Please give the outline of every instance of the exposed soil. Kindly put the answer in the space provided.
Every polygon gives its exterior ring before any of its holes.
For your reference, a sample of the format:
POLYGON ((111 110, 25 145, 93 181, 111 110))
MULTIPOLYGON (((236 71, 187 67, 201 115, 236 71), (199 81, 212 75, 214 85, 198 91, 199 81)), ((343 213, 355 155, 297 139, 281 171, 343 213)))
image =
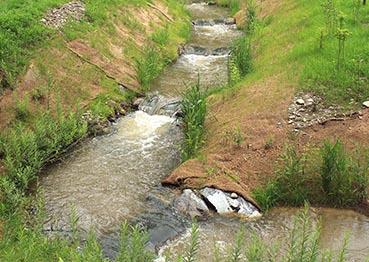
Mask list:
MULTIPOLYGON (((236 191, 247 199, 252 200, 251 194, 254 189, 265 184, 274 174, 278 159, 283 152, 286 144, 295 144, 302 149, 307 146, 317 146, 327 139, 342 139, 350 150, 357 145, 365 146, 369 144, 369 110, 363 108, 361 116, 357 114, 339 121, 327 121, 322 124, 316 124, 307 128, 303 128, 296 132, 293 126, 288 124, 288 106, 294 101, 292 96, 291 87, 287 86, 281 77, 276 77, 240 90, 233 94, 224 101, 212 102, 207 124, 208 136, 206 145, 202 153, 201 160, 192 160, 185 163, 175 170, 172 175, 163 181, 166 184, 171 184, 183 187, 189 187, 200 188, 206 186, 212 186, 227 191, 236 191), (229 127, 239 127, 245 138, 244 143, 239 147, 230 141, 225 134, 229 127)), ((358 211, 368 214, 368 205, 363 204, 358 211)))

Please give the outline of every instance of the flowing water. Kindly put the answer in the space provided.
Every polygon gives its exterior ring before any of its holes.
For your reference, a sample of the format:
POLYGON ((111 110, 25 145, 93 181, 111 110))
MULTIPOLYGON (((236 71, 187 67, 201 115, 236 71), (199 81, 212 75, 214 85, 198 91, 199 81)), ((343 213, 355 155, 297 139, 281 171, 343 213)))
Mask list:
MULTIPOLYGON (((81 230, 95 229, 107 255, 113 257, 118 249, 118 233, 120 224, 126 220, 144 225, 149 229, 151 248, 160 249, 161 254, 166 252, 181 253, 187 240, 190 221, 177 213, 172 206, 172 201, 178 193, 174 190, 160 186, 160 181, 172 171, 180 162, 180 147, 182 139, 182 133, 175 116, 178 109, 178 101, 176 97, 184 91, 187 86, 197 81, 200 75, 201 86, 209 88, 227 83, 227 73, 228 47, 233 39, 240 35, 234 25, 225 22, 228 14, 226 9, 201 3, 188 4, 194 20, 192 41, 183 49, 182 54, 175 63, 168 67, 152 85, 152 89, 167 97, 154 95, 141 104, 140 110, 120 119, 114 126, 114 132, 108 135, 94 138, 79 147, 59 163, 46 170, 40 182, 44 192, 46 209, 50 217, 45 226, 45 231, 69 232, 69 219, 72 208, 79 217, 78 225, 81 230)), ((201 261, 209 261, 215 243, 225 250, 242 224, 268 241, 287 235, 292 223, 292 217, 296 213, 296 209, 275 209, 257 221, 247 221, 234 217, 223 217, 215 215, 207 220, 200 223, 201 250, 200 255, 201 261)), ((316 217, 322 217, 322 247, 337 249, 341 244, 346 231, 351 232, 351 239, 349 249, 352 258, 359 262, 369 251, 369 218, 351 211, 328 209, 320 209, 315 212, 316 217)))

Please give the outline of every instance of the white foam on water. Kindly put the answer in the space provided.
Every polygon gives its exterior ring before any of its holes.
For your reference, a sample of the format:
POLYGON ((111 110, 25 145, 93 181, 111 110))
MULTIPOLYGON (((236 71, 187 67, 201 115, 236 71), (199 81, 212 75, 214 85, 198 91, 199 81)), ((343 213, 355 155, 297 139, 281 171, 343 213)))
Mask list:
POLYGON ((153 141, 156 137, 156 133, 159 128, 167 124, 174 123, 175 119, 168 116, 162 115, 150 115, 145 112, 141 111, 136 111, 128 117, 123 119, 120 124, 121 127, 118 132, 129 139, 139 139, 143 144, 147 144, 153 141))
POLYGON ((195 25, 194 28, 195 32, 204 36, 209 36, 209 38, 219 35, 236 34, 239 32, 235 31, 237 29, 236 25, 214 24, 216 25, 195 25))

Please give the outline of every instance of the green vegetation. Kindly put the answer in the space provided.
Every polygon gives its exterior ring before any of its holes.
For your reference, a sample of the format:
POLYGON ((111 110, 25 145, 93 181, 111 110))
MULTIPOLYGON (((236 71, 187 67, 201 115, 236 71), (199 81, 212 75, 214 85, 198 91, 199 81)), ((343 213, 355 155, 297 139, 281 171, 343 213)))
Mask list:
MULTIPOLYGON (((0 242, 0 261, 43 261, 47 262, 52 261, 78 261, 82 262, 89 261, 104 262, 111 261, 103 255, 101 247, 92 231, 86 236, 82 237, 74 228, 73 233, 69 240, 64 237, 56 236, 48 238, 42 230, 42 224, 44 220, 42 209, 42 205, 37 205, 37 216, 28 216, 24 214, 15 214, 10 217, 7 224, 5 225, 3 238, 0 242), (26 216, 31 219, 25 219, 26 216)), ((145 249, 147 242, 147 234, 138 227, 129 225, 125 223, 121 226, 120 237, 120 245, 119 254, 116 261, 127 262, 152 262, 153 254, 145 249)))
POLYGON ((230 58, 229 59, 229 80, 231 85, 238 83, 242 79, 249 73, 251 72, 252 66, 251 46, 250 41, 250 35, 244 35, 234 41, 232 45, 230 58))
POLYGON ((255 190, 254 196, 257 201, 264 209, 268 209, 276 205, 284 205, 301 206, 307 201, 312 204, 321 204, 339 207, 350 207, 362 203, 367 199, 369 182, 369 160, 366 152, 358 151, 353 158, 344 148, 341 141, 334 143, 326 142, 318 155, 313 151, 308 154, 299 154, 294 147, 288 147, 285 154, 282 157, 282 164, 276 175, 265 187, 255 190))
POLYGON ((230 10, 232 15, 236 14, 241 8, 241 6, 242 0, 216 0, 216 3, 220 6, 224 7, 228 7, 230 10))
POLYGON ((296 48, 295 57, 303 60, 304 68, 302 75, 302 82, 303 90, 308 91, 312 91, 326 98, 328 103, 340 104, 348 106, 352 98, 358 105, 369 97, 369 47, 365 41, 369 36, 369 29, 365 24, 369 21, 368 10, 368 6, 360 4, 356 1, 328 0, 324 0, 321 7, 309 8, 311 17, 316 16, 316 20, 310 22, 311 23, 306 29, 303 36, 306 40, 302 41, 299 48, 296 48), (313 41, 307 39, 307 34, 314 34, 314 30, 319 26, 324 28, 320 30, 320 48, 314 47, 313 41), (309 56, 303 56, 303 53, 309 53, 309 56))
POLYGON ((184 132, 185 136, 184 143, 182 149, 182 160, 184 161, 196 156, 203 143, 204 130, 204 126, 207 109, 206 97, 205 92, 201 90, 200 86, 200 82, 198 79, 198 83, 188 88, 182 96, 182 100, 181 104, 182 110, 184 117, 184 132))
POLYGON ((137 59, 136 60, 137 76, 139 80, 141 87, 142 91, 145 92, 149 91, 150 84, 159 74, 165 65, 159 52, 152 47, 147 47, 144 51, 142 56, 137 59))
POLYGON ((16 123, 14 127, 7 133, 2 136, 0 142, 0 151, 4 156, 3 163, 8 175, 0 177, 1 200, 0 209, 0 214, 3 214, 18 206, 24 196, 30 182, 32 182, 44 164, 55 158, 65 151, 68 146, 85 135, 87 131, 87 125, 82 119, 80 114, 74 113, 64 114, 59 108, 55 117, 49 111, 38 115, 35 124, 32 128, 21 122, 16 123))
MULTIPOLYGON (((250 262, 275 261, 294 261, 298 262, 335 261, 343 262, 348 258, 347 249, 348 240, 345 239, 340 249, 335 251, 320 249, 320 239, 321 231, 320 224, 314 222, 309 213, 309 207, 305 205, 305 209, 298 213, 293 219, 293 226, 290 230, 288 236, 279 238, 278 240, 271 243, 265 241, 255 233, 245 235, 245 229, 241 228, 238 233, 233 244, 226 254, 220 254, 220 250, 216 246, 213 255, 213 261, 236 262, 246 261, 250 262)), ((198 252, 200 242, 198 238, 198 228, 195 224, 192 228, 191 241, 188 243, 185 257, 174 258, 169 254, 166 258, 168 262, 177 261, 185 262, 190 261, 198 261, 198 252)))

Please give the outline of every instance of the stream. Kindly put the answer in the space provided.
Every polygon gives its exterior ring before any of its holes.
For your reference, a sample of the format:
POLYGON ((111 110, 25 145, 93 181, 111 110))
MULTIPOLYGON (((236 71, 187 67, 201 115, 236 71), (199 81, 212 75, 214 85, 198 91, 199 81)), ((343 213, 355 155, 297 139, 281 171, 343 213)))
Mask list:
MULTIPOLYGON (((147 228, 150 238, 150 247, 160 255, 157 261, 163 261, 164 254, 168 252, 179 254, 184 251, 184 245, 188 240, 191 220, 181 214, 173 207, 172 203, 181 191, 160 186, 160 181, 180 164, 180 148, 183 136, 180 124, 174 116, 179 109, 179 97, 188 86, 196 82, 200 76, 201 86, 207 88, 216 87, 226 84, 228 80, 227 65, 230 42, 241 34, 229 20, 228 10, 217 6, 200 3, 192 3, 187 6, 193 17, 193 32, 191 41, 182 49, 180 57, 161 74, 152 84, 153 94, 140 104, 139 110, 122 118, 115 123, 111 134, 94 138, 79 146, 69 155, 56 164, 48 168, 41 177, 40 183, 45 199, 45 205, 48 217, 44 227, 46 233, 60 233, 68 235, 70 231, 70 217, 73 209, 78 217, 78 227, 83 233, 93 229, 101 242, 106 255, 112 258, 116 256, 119 247, 118 236, 121 223, 127 220, 133 223, 139 223, 147 228)), ((214 214, 204 221, 199 222, 201 243, 200 250, 200 261, 211 261, 211 254, 215 243, 225 253, 241 225, 246 226, 248 232, 255 232, 268 242, 287 235, 293 223, 292 218, 298 209, 277 208, 256 220, 246 220, 236 216, 222 216, 214 214)), ((369 253, 369 218, 349 210, 323 209, 313 210, 315 220, 321 218, 322 226, 321 247, 326 248, 339 249, 347 231, 351 234, 348 250, 353 261, 362 261, 369 253)))

